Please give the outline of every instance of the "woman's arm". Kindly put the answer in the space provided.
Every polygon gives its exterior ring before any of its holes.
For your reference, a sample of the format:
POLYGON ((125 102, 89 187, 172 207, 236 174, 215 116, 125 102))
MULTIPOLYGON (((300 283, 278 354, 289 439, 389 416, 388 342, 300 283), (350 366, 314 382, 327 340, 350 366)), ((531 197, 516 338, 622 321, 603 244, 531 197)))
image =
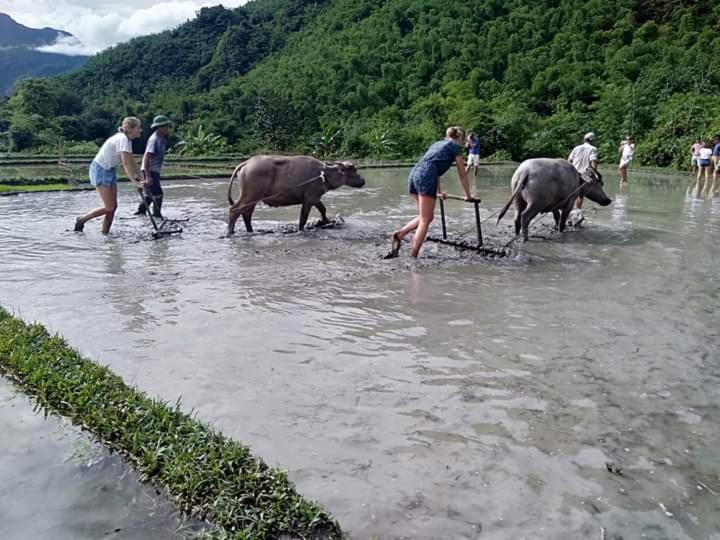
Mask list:
POLYGON ((121 152, 121 158, 123 165, 128 177, 131 182, 142 182, 142 177, 139 170, 137 165, 132 156, 129 152, 121 152))
POLYGON ((471 193, 469 180, 465 170, 465 164, 462 155, 458 155, 455 159, 458 172, 463 190, 464 190, 466 199, 471 199, 473 198, 471 193))

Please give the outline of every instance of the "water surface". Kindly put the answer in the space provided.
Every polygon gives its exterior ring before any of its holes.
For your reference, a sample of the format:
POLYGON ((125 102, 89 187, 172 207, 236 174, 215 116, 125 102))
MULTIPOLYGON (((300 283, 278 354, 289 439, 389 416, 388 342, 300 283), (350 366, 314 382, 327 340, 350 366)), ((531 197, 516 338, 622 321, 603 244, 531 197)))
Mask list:
MULTIPOLYGON (((549 232, 547 216, 535 229, 528 245, 513 244, 512 258, 491 260, 430 243, 417 263, 406 258, 382 262, 390 231, 412 217, 413 203, 405 194, 406 170, 366 170, 367 188, 337 190, 324 198, 330 213, 344 216, 344 228, 284 234, 277 228, 296 221, 299 208, 257 210, 255 228, 275 233, 224 238, 225 181, 167 183, 167 214, 192 217, 182 237, 150 242, 146 220, 129 217, 136 199, 126 186, 121 189, 119 218, 110 237, 101 237, 99 222, 89 223, 82 235, 70 232, 75 216, 97 205, 95 193, 63 193, 0 198, 0 303, 26 319, 42 321, 90 358, 108 364, 128 382, 171 401, 181 396, 186 408, 249 446, 271 464, 287 469, 300 490, 332 511, 354 538, 568 538, 606 538, 720 539, 720 495, 720 466, 718 330, 720 202, 686 199, 687 178, 631 174, 631 186, 617 194, 612 173, 606 174, 613 204, 603 209, 586 202, 587 223, 582 230, 562 235, 549 232), (607 472, 606 461, 623 468, 623 476, 607 472)), ((485 219, 505 203, 512 168, 485 168, 477 184, 485 219)), ((450 234, 474 236, 472 207, 448 202, 450 234)), ((492 219, 483 226, 487 241, 498 245, 511 239, 511 215, 497 229, 492 219)))

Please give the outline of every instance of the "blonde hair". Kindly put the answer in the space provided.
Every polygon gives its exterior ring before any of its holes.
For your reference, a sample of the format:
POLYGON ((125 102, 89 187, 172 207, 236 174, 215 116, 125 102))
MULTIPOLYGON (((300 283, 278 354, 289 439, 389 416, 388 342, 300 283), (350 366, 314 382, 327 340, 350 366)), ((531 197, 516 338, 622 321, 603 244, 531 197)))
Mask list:
POLYGON ((452 126, 447 128, 446 133, 446 137, 450 138, 454 140, 458 140, 462 141, 465 137, 465 131, 463 127, 457 126, 452 126))
POLYGON ((141 121, 136 117, 127 117, 123 119, 121 126, 118 128, 118 132, 126 133, 130 130, 141 125, 141 121))

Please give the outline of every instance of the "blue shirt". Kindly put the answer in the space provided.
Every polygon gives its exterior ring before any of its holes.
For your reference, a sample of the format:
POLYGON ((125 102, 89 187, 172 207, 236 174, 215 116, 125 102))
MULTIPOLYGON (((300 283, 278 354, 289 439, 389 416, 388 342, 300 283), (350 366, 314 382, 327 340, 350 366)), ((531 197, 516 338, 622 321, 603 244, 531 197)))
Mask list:
POLYGON ((474 137, 470 137, 468 141, 469 145, 469 154, 472 155, 479 155, 480 151, 480 147, 478 138, 473 136, 474 137))
POLYGON ((167 143, 167 138, 163 136, 159 135, 156 130, 149 138, 147 143, 145 152, 154 154, 149 158, 149 168, 150 172, 160 173, 163 164, 167 143))
POLYGON ((720 143, 717 143, 714 148, 712 154, 712 155, 716 156, 720 156, 720 143))
POLYGON ((463 154, 463 148, 454 141, 450 139, 447 139, 433 143, 418 163, 417 165, 424 165, 431 166, 434 170, 436 177, 442 176, 455 162, 456 157, 463 154))

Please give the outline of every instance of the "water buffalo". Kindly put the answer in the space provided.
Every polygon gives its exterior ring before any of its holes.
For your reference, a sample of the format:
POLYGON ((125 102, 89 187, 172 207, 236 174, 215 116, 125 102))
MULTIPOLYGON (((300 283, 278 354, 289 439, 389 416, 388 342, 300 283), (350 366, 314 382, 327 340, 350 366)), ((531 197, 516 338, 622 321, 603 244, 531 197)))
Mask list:
POLYGON ((603 206, 609 205, 611 201, 602 189, 603 184, 601 174, 589 168, 582 176, 568 161, 561 159, 538 158, 523 161, 513 175, 511 183, 512 195, 501 211, 497 220, 498 224, 514 200, 515 202, 515 234, 519 235, 522 230, 523 241, 528 241, 528 227, 531 220, 539 213, 552 212, 556 225, 561 232, 565 230, 566 221, 574 205, 577 196, 583 196, 603 206))
POLYGON ((321 224, 328 223, 326 208, 320 200, 326 192, 345 185, 358 188, 363 186, 365 182, 351 162, 336 162, 329 164, 308 156, 256 156, 238 165, 231 177, 228 190, 228 198, 230 205, 228 225, 228 235, 233 234, 237 218, 242 215, 247 231, 252 232, 251 217, 257 203, 261 202, 274 207, 302 204, 299 222, 299 229, 304 230, 311 207, 315 206, 321 214, 321 224), (233 201, 231 193, 233 182, 236 176, 239 178, 241 193, 237 203, 233 201))

